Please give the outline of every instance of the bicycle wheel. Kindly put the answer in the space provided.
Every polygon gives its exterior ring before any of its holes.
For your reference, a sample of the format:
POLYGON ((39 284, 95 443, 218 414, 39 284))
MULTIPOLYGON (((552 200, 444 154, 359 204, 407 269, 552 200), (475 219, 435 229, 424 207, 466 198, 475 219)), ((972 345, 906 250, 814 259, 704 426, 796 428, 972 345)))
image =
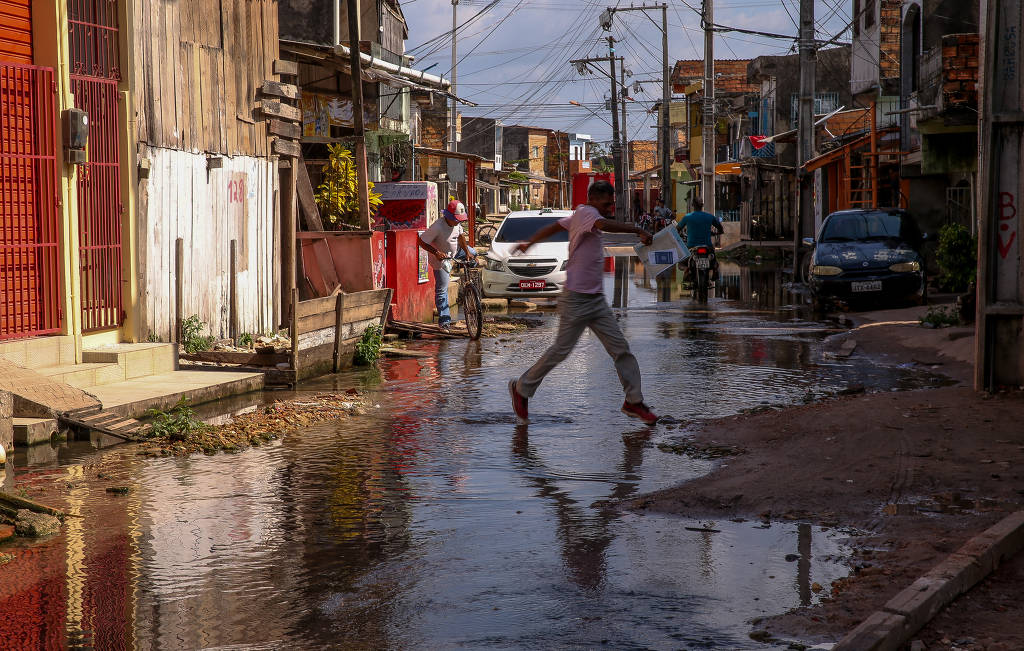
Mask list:
POLYGON ((469 335, 472 340, 480 339, 482 329, 483 314, 482 304, 478 290, 474 284, 467 282, 462 289, 462 294, 461 299, 464 318, 469 335))

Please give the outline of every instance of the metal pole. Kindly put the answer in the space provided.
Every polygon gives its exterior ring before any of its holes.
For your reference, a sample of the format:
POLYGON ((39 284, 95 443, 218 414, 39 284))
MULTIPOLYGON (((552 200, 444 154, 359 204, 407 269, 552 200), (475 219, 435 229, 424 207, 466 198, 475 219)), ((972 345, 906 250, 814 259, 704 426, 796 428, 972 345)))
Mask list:
POLYGON ((713 6, 713 0, 704 0, 703 7, 703 17, 705 37, 704 95, 702 136, 703 142, 702 171, 702 192, 705 211, 715 215, 715 113, 714 109, 715 93, 714 81, 713 6))
MULTIPOLYGON (((367 182, 368 178, 365 142, 365 129, 363 107, 363 93, 361 72, 360 29, 360 0, 347 0, 348 14, 351 76, 353 111, 355 158, 361 230, 370 231, 370 214, 367 182)), ((295 172, 294 166, 300 164, 299 159, 292 158, 291 182, 294 187, 295 172)))
POLYGON ((981 70, 979 76, 980 114, 979 137, 978 217, 979 221, 978 251, 975 389, 993 390, 1024 385, 1024 278, 1021 199, 1024 195, 1024 177, 1020 172, 1022 143, 1024 130, 1024 86, 1022 79, 1024 51, 1020 46, 1020 35, 1024 30, 1024 2, 1020 0, 982 0, 980 11, 981 70))
POLYGON ((813 178, 804 171, 804 165, 814 156, 814 109, 816 54, 814 39, 814 0, 800 0, 800 11, 799 59, 800 63, 800 91, 798 109, 798 167, 799 195, 798 210, 793 222, 794 272, 800 249, 804 224, 813 224, 813 178))
POLYGON ((662 155, 661 194, 666 206, 674 210, 675 206, 668 203, 673 200, 671 168, 673 154, 671 141, 670 106, 672 90, 671 85, 671 70, 669 66, 667 4, 662 3, 662 26, 663 36, 662 40, 663 52, 663 118, 662 123, 663 127, 662 138, 662 155))
POLYGON ((457 72, 457 40, 456 36, 457 24, 457 12, 458 0, 452 0, 452 60, 451 83, 451 92, 453 96, 451 102, 448 147, 448 151, 457 151, 457 105, 454 97, 456 94, 457 72))

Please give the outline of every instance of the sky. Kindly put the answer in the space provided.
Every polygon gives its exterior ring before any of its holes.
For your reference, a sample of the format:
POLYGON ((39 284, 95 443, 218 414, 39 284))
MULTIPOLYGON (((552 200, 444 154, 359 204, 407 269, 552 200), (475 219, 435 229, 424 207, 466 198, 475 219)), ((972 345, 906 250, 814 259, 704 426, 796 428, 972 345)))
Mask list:
MULTIPOLYGON (((599 26, 599 16, 607 6, 628 7, 628 0, 458 0, 457 21, 462 24, 457 41, 457 95, 479 105, 460 108, 464 116, 498 117, 503 123, 545 127, 569 132, 591 134, 598 142, 611 140, 610 114, 603 105, 610 92, 610 79, 594 71, 582 77, 568 60, 608 55, 607 35, 599 26), (580 102, 584 107, 571 106, 570 101, 580 102)), ((616 12, 610 34, 616 38, 616 55, 625 57, 625 66, 631 73, 627 128, 629 140, 654 139, 656 118, 648 109, 662 97, 662 39, 660 10, 616 12), (639 81, 639 92, 632 86, 639 81)), ((451 79, 452 0, 401 0, 409 28, 406 52, 417 57, 412 67, 451 79)), ((716 24, 796 36, 800 0, 718 0, 713 4, 716 24)), ((699 22, 700 0, 668 0, 669 64, 681 59, 703 59, 704 37, 699 22)), ((744 59, 795 52, 795 41, 732 33, 715 36, 715 59, 744 59)), ((815 0, 816 38, 829 40, 845 28, 851 17, 852 0, 815 0)), ((849 30, 841 40, 849 41, 849 30)))

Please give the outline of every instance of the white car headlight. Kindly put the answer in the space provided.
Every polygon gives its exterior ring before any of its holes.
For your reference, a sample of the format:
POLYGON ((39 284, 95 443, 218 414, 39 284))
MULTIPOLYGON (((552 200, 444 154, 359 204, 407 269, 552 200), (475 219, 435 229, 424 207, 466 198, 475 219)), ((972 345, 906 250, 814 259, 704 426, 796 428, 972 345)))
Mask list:
POLYGON ((889 269, 894 272, 900 272, 904 273, 919 272, 921 268, 919 261, 909 262, 897 263, 890 266, 889 269))
POLYGON ((495 260, 489 257, 485 257, 485 268, 490 271, 501 272, 505 271, 505 264, 497 260, 495 260))

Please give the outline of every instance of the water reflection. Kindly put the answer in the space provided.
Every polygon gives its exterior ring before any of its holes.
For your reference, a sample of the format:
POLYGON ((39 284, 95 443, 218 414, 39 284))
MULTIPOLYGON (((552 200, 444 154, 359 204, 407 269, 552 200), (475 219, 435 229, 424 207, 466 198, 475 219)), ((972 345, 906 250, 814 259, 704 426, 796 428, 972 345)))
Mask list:
MULTIPOLYGON (((672 426, 638 429, 618 413, 622 391, 600 343, 587 334, 567 362, 550 375, 531 405, 532 424, 516 426, 504 382, 542 352, 555 332, 550 316, 542 327, 499 340, 420 343, 428 358, 386 360, 380 371, 339 374, 308 385, 306 391, 368 389, 369 414, 313 427, 271 445, 237 454, 170 459, 142 459, 128 446, 97 450, 98 442, 69 442, 32 467, 21 457, 15 468, 20 486, 61 486, 55 501, 74 515, 58 537, 14 550, 17 559, 0 569, 0 612, 13 614, 0 634, 0 647, 195 648, 549 648, 553 646, 633 648, 764 648, 746 638, 748 619, 816 601, 811 585, 844 576, 842 534, 799 525, 709 522, 618 512, 609 503, 701 475, 713 464, 658 449, 683 434, 672 426), (132 487, 127 496, 105 492, 111 485, 132 487)), ((645 392, 655 406, 683 421, 726 414, 761 403, 799 403, 808 393, 833 391, 854 382, 887 390, 907 377, 854 360, 823 363, 818 352, 829 325, 806 320, 798 310, 717 300, 699 307, 684 299, 661 303, 654 287, 630 292, 631 309, 618 317, 644 370, 645 392)), ((753 277, 740 283, 767 297, 778 288, 753 277)))

